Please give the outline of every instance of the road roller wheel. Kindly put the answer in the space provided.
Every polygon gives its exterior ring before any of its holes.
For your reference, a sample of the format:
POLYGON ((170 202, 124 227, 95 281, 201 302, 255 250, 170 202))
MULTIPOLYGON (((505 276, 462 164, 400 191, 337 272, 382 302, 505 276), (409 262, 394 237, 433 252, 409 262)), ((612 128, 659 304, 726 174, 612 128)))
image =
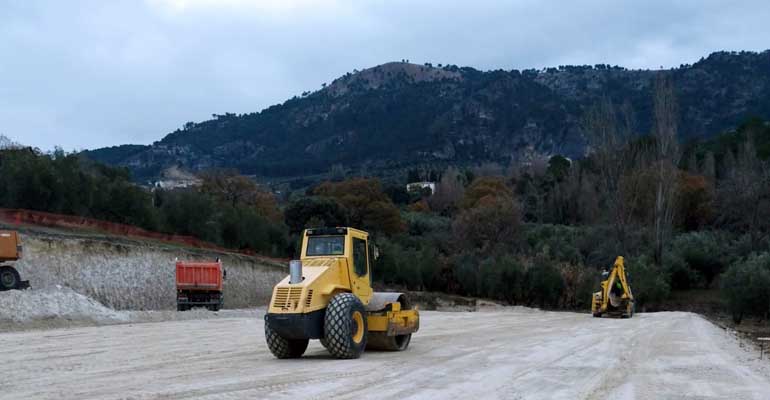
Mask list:
POLYGON ((340 293, 332 298, 326 310, 324 324, 324 340, 328 351, 335 357, 343 359, 352 359, 360 357, 367 345, 367 321, 364 306, 356 296, 350 293, 340 293))
POLYGON ((408 346, 411 339, 411 334, 401 335, 389 336, 381 332, 369 332, 367 340, 367 350, 371 349, 373 350, 396 351, 404 351, 408 346))
POLYGON ((267 321, 265 321, 265 335, 268 347, 271 352, 275 357, 280 359, 297 358, 301 357, 304 353, 308 346, 309 340, 307 339, 289 339, 281 337, 277 332, 272 329, 267 321))

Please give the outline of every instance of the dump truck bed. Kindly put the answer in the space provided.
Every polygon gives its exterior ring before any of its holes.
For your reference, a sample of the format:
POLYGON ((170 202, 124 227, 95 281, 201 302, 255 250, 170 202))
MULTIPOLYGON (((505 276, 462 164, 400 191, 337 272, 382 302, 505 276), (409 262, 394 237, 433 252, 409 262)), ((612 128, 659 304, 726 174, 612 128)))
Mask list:
POLYGON ((176 285, 178 290, 195 290, 218 291, 222 291, 222 268, 220 262, 196 262, 178 261, 176 264, 176 285))
POLYGON ((21 258, 21 245, 16 231, 0 231, 0 262, 9 261, 15 261, 21 258))

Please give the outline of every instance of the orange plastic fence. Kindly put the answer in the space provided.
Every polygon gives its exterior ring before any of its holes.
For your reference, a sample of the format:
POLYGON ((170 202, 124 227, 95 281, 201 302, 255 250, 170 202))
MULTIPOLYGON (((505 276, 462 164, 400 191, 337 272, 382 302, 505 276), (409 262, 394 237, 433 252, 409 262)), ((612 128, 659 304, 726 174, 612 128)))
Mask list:
MULTIPOLYGON (((258 256, 255 252, 248 250, 238 250, 226 249, 211 243, 189 236, 167 234, 150 231, 131 225, 116 223, 79 216, 57 214, 23 209, 6 209, 0 208, 0 221, 16 225, 25 224, 51 227, 93 230, 120 236, 151 239, 169 243, 184 245, 197 248, 208 249, 226 252, 234 252, 254 256, 258 256)), ((260 257, 269 259, 268 257, 260 257)))

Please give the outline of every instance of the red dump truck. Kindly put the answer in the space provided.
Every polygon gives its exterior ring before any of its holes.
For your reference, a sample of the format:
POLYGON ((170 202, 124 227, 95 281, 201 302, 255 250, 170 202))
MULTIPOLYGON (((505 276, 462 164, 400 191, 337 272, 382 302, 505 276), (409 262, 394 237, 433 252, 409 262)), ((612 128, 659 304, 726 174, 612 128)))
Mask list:
POLYGON ((210 310, 217 311, 223 306, 223 281, 226 276, 226 271, 222 269, 222 263, 218 260, 214 262, 202 262, 176 261, 176 268, 177 306, 177 311, 184 311, 189 310, 194 307, 205 307, 210 310))

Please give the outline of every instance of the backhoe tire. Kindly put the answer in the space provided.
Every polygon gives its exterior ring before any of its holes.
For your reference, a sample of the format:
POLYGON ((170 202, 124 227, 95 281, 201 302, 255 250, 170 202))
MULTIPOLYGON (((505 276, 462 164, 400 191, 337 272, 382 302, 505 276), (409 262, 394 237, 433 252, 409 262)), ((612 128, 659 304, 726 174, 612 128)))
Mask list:
POLYGON ((269 324, 265 321, 265 335, 267 344, 269 349, 274 356, 279 359, 300 358, 304 353, 308 347, 309 339, 289 339, 281 337, 277 332, 270 328, 269 324))
POLYGON ((411 339, 411 334, 390 336, 382 332, 369 332, 367 339, 367 350, 398 351, 404 351, 408 346, 411 339))
POLYGON ((597 312, 595 313, 593 313, 593 317, 596 318, 601 318, 602 314, 603 313, 597 312))
POLYGON ((366 347, 367 341, 367 316, 364 306, 356 296, 350 293, 340 293, 333 297, 326 309, 324 324, 324 336, 327 350, 336 358, 345 359, 358 359, 366 347))
POLYGON ((19 273, 13 267, 7 266, 0 266, 0 291, 11 290, 16 289, 19 287, 21 280, 19 273))

